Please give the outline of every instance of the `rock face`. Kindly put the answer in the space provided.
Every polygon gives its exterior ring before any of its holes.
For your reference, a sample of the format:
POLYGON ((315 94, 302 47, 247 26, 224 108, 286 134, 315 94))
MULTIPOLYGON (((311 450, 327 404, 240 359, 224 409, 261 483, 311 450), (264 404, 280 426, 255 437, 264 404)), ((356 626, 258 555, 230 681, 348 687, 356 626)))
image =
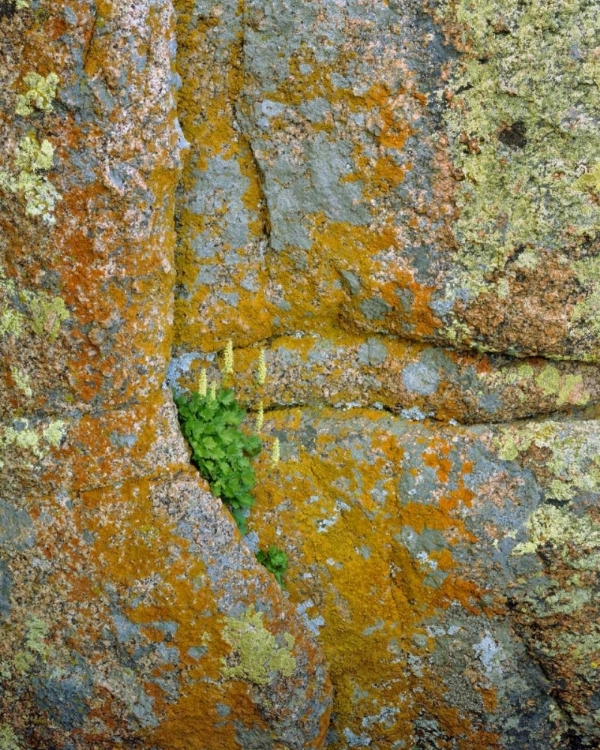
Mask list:
POLYGON ((289 748, 321 747, 328 723, 330 687, 321 652, 293 607, 241 540, 232 520, 191 467, 170 394, 163 386, 171 344, 174 228, 173 213, 181 143, 173 93, 175 43, 173 10, 169 2, 76 2, 18 8, 1 4, 2 137, 7 157, 3 187, 0 331, 2 345, 0 524, 0 746, 4 748, 289 748), (60 82, 54 99, 51 74, 60 82))
POLYGON ((0 1, 0 138, 0 201, 0 748, 296 749, 447 750, 591 750, 600 744, 600 436, 599 303, 600 129, 598 0, 388 0, 221 0, 0 1), (190 463, 169 390, 194 390, 202 369, 218 383, 222 349, 233 341, 236 394, 252 411, 266 411, 255 503, 245 541, 190 463), (272 543, 285 550, 291 563, 283 592, 252 554, 272 543), (256 376, 261 349, 268 365, 266 382, 256 376))

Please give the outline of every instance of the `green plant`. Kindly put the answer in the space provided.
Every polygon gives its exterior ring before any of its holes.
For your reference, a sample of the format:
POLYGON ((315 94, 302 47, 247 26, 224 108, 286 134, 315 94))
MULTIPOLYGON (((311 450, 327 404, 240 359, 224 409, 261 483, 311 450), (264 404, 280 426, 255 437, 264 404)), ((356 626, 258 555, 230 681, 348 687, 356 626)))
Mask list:
POLYGON ((259 563, 263 565, 268 571, 272 573, 281 586, 285 588, 284 578, 288 565, 288 559, 286 553, 271 544, 267 550, 260 550, 256 553, 256 557, 259 563))
POLYGON ((190 396, 183 395, 174 397, 182 430, 192 449, 192 461, 207 480, 214 495, 221 498, 232 514, 242 534, 247 534, 247 523, 244 511, 252 507, 254 500, 251 492, 255 484, 255 472, 249 459, 257 456, 263 444, 257 434, 244 434, 240 427, 247 413, 239 405, 231 388, 212 389, 207 393, 195 393, 190 396))

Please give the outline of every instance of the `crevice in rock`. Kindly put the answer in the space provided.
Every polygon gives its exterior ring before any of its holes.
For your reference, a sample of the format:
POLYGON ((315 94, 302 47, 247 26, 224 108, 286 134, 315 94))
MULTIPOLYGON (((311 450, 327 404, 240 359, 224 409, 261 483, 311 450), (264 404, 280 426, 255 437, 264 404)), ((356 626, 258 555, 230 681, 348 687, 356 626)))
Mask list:
MULTIPOLYGON (((261 216, 263 223, 263 240, 267 251, 271 250, 271 233, 272 229, 271 216, 267 194, 265 188, 266 177, 260 163, 247 123, 247 118, 242 108, 242 104, 246 55, 245 35, 246 23, 246 0, 240 0, 239 11, 242 21, 242 28, 238 50, 240 71, 237 91, 229 91, 232 98, 232 108, 235 114, 235 122, 240 136, 248 150, 252 160, 260 193, 261 216)), ((264 259, 261 253, 261 261, 264 259)))

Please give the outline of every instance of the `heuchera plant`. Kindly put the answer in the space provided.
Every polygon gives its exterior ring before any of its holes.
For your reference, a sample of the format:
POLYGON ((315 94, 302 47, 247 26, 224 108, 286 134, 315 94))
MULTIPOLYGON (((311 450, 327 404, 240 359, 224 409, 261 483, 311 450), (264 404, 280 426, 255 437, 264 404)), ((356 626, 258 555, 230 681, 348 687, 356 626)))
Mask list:
POLYGON ((221 498, 232 514, 242 534, 248 532, 245 511, 254 505, 254 498, 251 493, 256 483, 255 473, 250 460, 261 452, 262 442, 258 435, 245 433, 240 429, 247 413, 237 403, 233 390, 222 388, 218 390, 212 389, 204 395, 196 392, 190 396, 175 396, 182 430, 192 449, 192 461, 209 483, 214 495, 221 498))

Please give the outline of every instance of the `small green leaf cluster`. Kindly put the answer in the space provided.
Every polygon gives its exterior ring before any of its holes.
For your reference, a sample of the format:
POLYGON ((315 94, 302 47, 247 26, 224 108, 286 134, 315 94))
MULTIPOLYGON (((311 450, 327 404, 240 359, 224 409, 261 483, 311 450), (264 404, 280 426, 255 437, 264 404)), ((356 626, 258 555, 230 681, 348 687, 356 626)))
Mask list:
POLYGON ((288 564, 288 559, 286 553, 273 545, 270 545, 268 550, 260 550, 256 553, 256 557, 259 563, 263 565, 268 571, 272 573, 281 586, 285 588, 284 580, 284 576, 287 570, 288 564))
POLYGON ((256 481, 254 469, 249 459, 258 456, 263 445, 258 435, 245 433, 239 428, 247 415, 239 405, 231 388, 221 388, 207 394, 195 393, 190 396, 175 396, 182 430, 192 449, 192 461, 209 483, 214 495, 221 498, 232 514, 242 534, 248 531, 245 511, 254 505, 254 498, 251 493, 256 481))

